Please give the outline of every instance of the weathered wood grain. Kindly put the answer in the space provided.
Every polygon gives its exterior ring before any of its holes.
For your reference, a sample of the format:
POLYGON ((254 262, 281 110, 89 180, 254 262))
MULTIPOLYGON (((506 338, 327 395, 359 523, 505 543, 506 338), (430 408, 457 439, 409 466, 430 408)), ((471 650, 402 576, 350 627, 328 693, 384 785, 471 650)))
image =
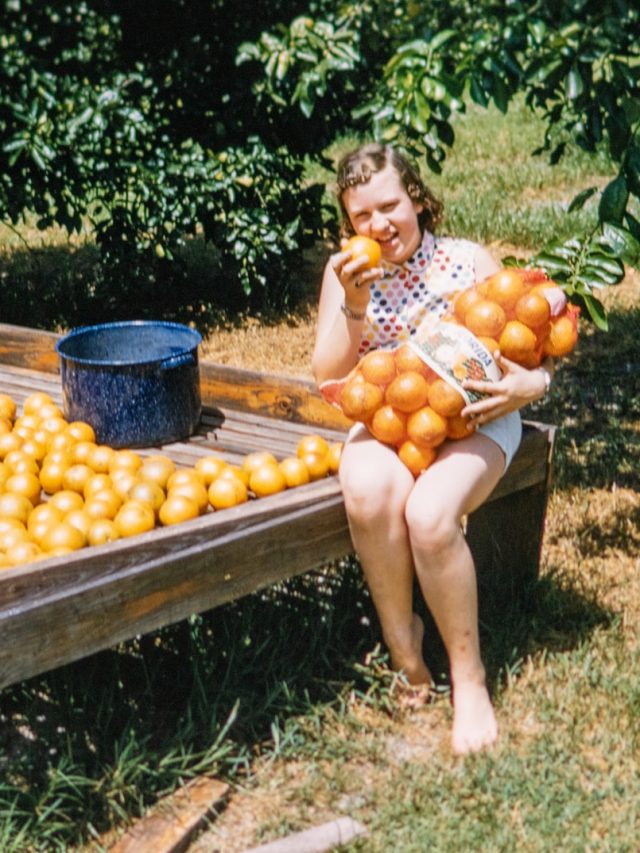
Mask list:
MULTIPOLYGON (((333 477, 219 513, 210 512, 194 521, 14 569, 0 571, 0 688, 237 598, 322 565, 352 550, 338 479, 333 477)), ((202 366, 206 388, 204 414, 199 432, 188 441, 139 451, 167 453, 177 464, 193 465, 200 456, 217 452, 233 463, 255 448, 269 449, 279 457, 293 453, 301 435, 313 431, 333 440, 344 438, 344 427, 308 383, 228 368, 202 366)), ((526 575, 536 571, 548 491, 553 430, 544 424, 527 425, 515 460, 483 508, 469 518, 468 535, 482 574, 522 565, 526 575)), ((60 382, 52 356, 56 335, 0 325, 0 388, 21 402, 35 390, 47 390, 56 401, 61 400, 60 382)))

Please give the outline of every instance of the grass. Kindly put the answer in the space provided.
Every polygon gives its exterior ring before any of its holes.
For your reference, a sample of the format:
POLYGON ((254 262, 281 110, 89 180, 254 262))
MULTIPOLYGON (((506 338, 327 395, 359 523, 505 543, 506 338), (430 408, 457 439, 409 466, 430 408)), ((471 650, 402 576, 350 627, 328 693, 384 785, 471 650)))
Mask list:
MULTIPOLYGON (((370 834, 345 848, 354 851, 552 851, 635 851, 640 827, 640 690, 638 686, 640 605, 639 382, 640 275, 630 272, 623 284, 605 295, 612 330, 606 334, 583 329, 576 354, 562 364, 550 395, 527 414, 558 425, 554 485, 549 506, 540 578, 507 613, 483 608, 482 641, 502 733, 498 747, 489 753, 455 760, 447 749, 451 712, 445 676, 435 704, 413 712, 399 712, 392 699, 394 675, 388 670, 375 616, 355 559, 343 562, 2 691, 0 695, 0 850, 102 850, 128 821, 196 774, 214 774, 232 782, 232 795, 224 811, 192 846, 192 853, 233 853, 346 813, 366 824, 370 834)), ((604 182, 610 168, 602 158, 577 155, 553 169, 528 154, 540 142, 541 127, 520 108, 506 117, 474 110, 460 122, 457 146, 434 188, 448 200, 447 228, 526 254, 563 229, 561 207, 583 186, 604 182)), ((312 337, 312 318, 293 328, 289 317, 281 326, 281 353, 287 336, 312 337)), ((437 638, 430 632, 429 661, 439 673, 445 665, 437 638)), ((262 328, 253 320, 245 347, 254 349, 262 328)), ((50 248, 61 266, 64 250, 52 234, 50 248)), ((229 355, 239 363, 251 357, 241 346, 229 355)), ((304 360, 304 347, 295 345, 295 361, 304 360)))

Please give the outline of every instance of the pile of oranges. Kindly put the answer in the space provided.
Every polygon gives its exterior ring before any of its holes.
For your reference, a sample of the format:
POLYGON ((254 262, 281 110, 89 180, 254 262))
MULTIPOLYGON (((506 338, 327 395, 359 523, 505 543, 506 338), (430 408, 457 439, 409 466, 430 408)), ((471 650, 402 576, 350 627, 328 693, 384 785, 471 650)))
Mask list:
POLYGON ((466 420, 460 413, 465 404, 464 398, 456 389, 435 373, 409 345, 404 344, 395 350, 375 350, 365 354, 340 390, 339 404, 346 417, 366 424, 372 435, 380 441, 396 448, 399 456, 416 477, 436 459, 437 447, 447 439, 460 439, 469 435, 466 420))
POLYGON ((560 290, 556 284, 548 279, 544 271, 508 268, 501 270, 472 287, 457 294, 453 300, 453 313, 442 319, 461 324, 474 334, 493 355, 498 349, 503 356, 527 368, 537 368, 545 356, 562 357, 570 354, 575 347, 578 336, 577 319, 579 308, 567 303, 558 316, 552 316, 549 296, 553 289, 560 290))
MULTIPOLYGON (((394 350, 375 350, 365 354, 343 383, 327 383, 323 389, 326 399, 337 404, 348 418, 365 424, 374 437, 397 450, 399 457, 416 477, 435 460, 438 447, 447 439, 463 439, 470 434, 466 418, 460 415, 466 401, 459 391, 433 371, 410 345, 405 344, 394 350)), ((494 356, 498 351, 505 357, 527 368, 537 368, 545 356, 560 357, 568 355, 576 346, 578 307, 567 303, 560 288, 541 270, 503 269, 472 287, 451 296, 452 310, 441 320, 465 326, 494 356), (561 307, 554 317, 553 302, 561 307)))
POLYGON ((202 456, 193 467, 179 467, 166 455, 142 455, 131 449, 118 450, 98 443, 93 429, 87 422, 68 422, 50 396, 37 391, 26 398, 20 416, 12 396, 0 393, 0 569, 9 568, 37 560, 69 553, 89 545, 98 545, 151 530, 159 525, 171 525, 320 479, 337 471, 342 443, 330 444, 320 435, 304 435, 298 443, 296 455, 278 461, 269 451, 252 451, 235 466, 216 455, 202 456))

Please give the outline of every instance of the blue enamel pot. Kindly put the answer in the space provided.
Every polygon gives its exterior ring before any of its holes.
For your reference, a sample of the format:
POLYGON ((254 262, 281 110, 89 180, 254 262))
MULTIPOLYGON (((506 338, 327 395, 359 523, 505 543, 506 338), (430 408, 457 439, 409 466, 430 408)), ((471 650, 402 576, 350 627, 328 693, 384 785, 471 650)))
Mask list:
POLYGON ((126 321, 76 328, 56 343, 60 364, 64 415, 68 421, 82 420, 92 425, 98 442, 115 448, 151 446, 184 439, 191 435, 197 427, 201 413, 201 403, 198 362, 198 346, 203 338, 196 330, 179 324, 159 321, 126 321))

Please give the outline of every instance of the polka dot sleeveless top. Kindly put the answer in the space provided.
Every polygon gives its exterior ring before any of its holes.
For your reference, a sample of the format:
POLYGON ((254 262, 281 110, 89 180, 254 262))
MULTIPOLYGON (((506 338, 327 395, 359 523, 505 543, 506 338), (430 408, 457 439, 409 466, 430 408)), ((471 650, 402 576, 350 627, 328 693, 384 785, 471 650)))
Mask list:
POLYGON ((475 283, 475 256, 478 245, 467 240, 435 236, 425 231, 421 245, 411 258, 401 266, 386 262, 382 264, 384 271, 383 277, 373 284, 359 349, 359 357, 371 349, 396 346, 412 337, 424 319, 430 315, 438 317, 444 314, 449 306, 448 298, 452 292, 468 288, 475 283))

